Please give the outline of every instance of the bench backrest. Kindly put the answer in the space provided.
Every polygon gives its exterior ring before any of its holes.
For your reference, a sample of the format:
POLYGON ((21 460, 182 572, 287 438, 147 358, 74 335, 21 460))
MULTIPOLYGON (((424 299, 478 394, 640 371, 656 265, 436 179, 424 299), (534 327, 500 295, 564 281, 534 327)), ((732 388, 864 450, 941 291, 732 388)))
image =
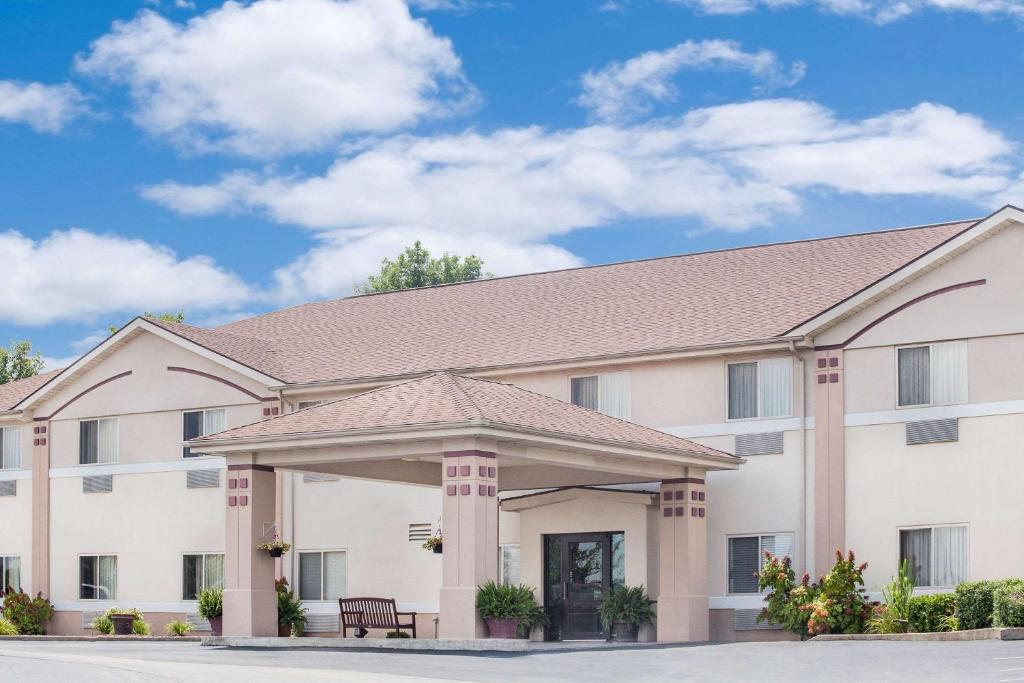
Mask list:
POLYGON ((398 623, 396 603, 395 599, 373 598, 343 598, 339 600, 342 621, 344 625, 380 628, 396 628, 398 623))

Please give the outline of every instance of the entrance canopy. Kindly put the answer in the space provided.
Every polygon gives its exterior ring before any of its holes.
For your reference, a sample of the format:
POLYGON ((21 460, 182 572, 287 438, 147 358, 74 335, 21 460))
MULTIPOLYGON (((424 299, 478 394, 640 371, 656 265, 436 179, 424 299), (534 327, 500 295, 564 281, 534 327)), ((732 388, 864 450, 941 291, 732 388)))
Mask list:
POLYGON ((232 461, 277 468, 337 474, 344 476, 440 486, 444 453, 471 449, 494 453, 502 472, 497 486, 502 490, 639 482, 688 477, 693 470, 737 469, 742 459, 679 437, 590 410, 508 384, 438 372, 422 378, 368 392, 211 435, 191 442, 194 450, 222 454, 232 461))

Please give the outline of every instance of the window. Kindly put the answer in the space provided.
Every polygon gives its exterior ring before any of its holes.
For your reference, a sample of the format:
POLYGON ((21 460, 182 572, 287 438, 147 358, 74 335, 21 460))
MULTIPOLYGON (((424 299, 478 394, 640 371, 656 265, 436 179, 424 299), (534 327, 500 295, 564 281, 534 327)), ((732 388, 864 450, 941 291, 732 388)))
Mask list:
POLYGON ((742 363, 728 364, 728 420, 741 419, 791 416, 792 412, 792 362, 790 358, 780 358, 742 363))
POLYGON ((501 545, 499 549, 500 554, 499 559, 499 583, 503 585, 518 585, 520 582, 520 546, 517 544, 508 544, 506 545, 501 545))
POLYGON ((20 446, 20 428, 16 427, 4 427, 0 429, 0 470, 18 469, 21 467, 20 446))
POLYGON ((224 579, 224 554, 184 554, 183 559, 183 600, 197 600, 200 593, 205 589, 215 589, 223 587, 224 579))
POLYGON ((941 526, 900 530, 900 562, 907 560, 912 578, 916 586, 933 587, 952 587, 967 579, 967 526, 941 526))
POLYGON ((963 341, 898 348, 898 403, 899 407, 962 403, 967 401, 967 344, 963 341))
POLYGON ((6 591, 7 588, 11 588, 17 591, 21 589, 20 578, 20 558, 16 556, 7 556, 5 557, 0 557, 0 591, 6 591))
POLYGON ((298 410, 302 410, 308 408, 314 407, 322 404, 325 401, 319 400, 309 400, 305 401, 298 401, 298 410))
POLYGON ((341 551, 331 552, 304 552, 299 554, 299 596, 301 600, 336 600, 345 596, 345 589, 347 576, 346 563, 346 553, 341 551))
POLYGON ((116 599, 117 574, 117 556, 80 556, 80 600, 111 600, 116 599))
POLYGON ((617 418, 628 419, 630 415, 630 387, 629 374, 625 372, 571 378, 570 383, 571 402, 576 405, 603 413, 617 418))
MULTIPOLYGON (((222 431, 226 428, 226 413, 224 409, 205 410, 183 412, 183 441, 187 441, 222 431)), ((188 446, 183 446, 182 457, 200 457, 206 454, 197 452, 193 453, 188 446)))
POLYGON ((744 593, 759 593, 758 581, 755 575, 760 569, 764 561, 764 553, 769 552, 776 557, 791 556, 793 549, 793 534, 785 534, 740 536, 728 538, 728 590, 729 594, 744 593))
POLYGON ((105 418, 107 419, 87 420, 80 422, 80 464, 92 464, 115 463, 118 459, 118 434, 116 418, 105 418))

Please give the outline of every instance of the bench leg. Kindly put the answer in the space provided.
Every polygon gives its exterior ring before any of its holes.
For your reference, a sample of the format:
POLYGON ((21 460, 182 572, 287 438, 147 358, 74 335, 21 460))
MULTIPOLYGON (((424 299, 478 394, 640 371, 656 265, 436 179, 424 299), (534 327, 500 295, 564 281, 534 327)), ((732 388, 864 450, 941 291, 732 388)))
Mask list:
POLYGON ((356 632, 355 637, 360 638, 364 638, 368 635, 369 631, 363 627, 359 627, 356 632))

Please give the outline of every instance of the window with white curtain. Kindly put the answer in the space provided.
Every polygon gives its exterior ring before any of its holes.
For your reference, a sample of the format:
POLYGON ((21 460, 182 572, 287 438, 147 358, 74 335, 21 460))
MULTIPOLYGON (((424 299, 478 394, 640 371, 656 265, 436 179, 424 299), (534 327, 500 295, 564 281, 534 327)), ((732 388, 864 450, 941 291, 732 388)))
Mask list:
POLYGON ((0 558, 0 591, 6 591, 7 588, 11 588, 17 591, 21 589, 20 578, 20 557, 16 556, 4 556, 0 558))
POLYGON ((950 525, 924 528, 903 529, 899 531, 900 562, 907 559, 911 576, 916 586, 923 587, 953 587, 967 579, 967 525, 950 525))
POLYGON ((21 435, 19 427, 4 427, 0 429, 0 470, 17 469, 21 468, 21 435))
POLYGON ((223 588, 224 580, 224 554, 184 554, 183 559, 183 600, 197 600, 199 595, 203 590, 223 588))
POLYGON ((728 399, 728 420, 775 417, 787 417, 792 415, 792 359, 787 357, 740 363, 732 363, 727 365, 728 399))
POLYGON ((346 593, 347 571, 347 560, 345 551, 327 551, 323 552, 299 552, 299 596, 301 600, 321 600, 330 601, 345 597, 346 593))
POLYGON ((505 544, 500 546, 499 550, 500 554, 499 571, 499 582, 503 585, 518 585, 520 582, 520 548, 519 544, 505 544))
POLYGON ((80 442, 79 446, 80 454, 79 464, 95 464, 116 463, 118 459, 118 427, 116 418, 104 418, 106 419, 84 420, 80 422, 80 442))
POLYGON ((117 598, 117 556, 97 555, 95 556, 80 556, 79 560, 80 568, 80 600, 112 600, 117 598))
POLYGON ((628 371, 570 378, 570 396, 573 404, 611 416, 623 419, 630 419, 630 379, 628 371))
MULTIPOLYGON (((207 410, 188 411, 183 413, 183 441, 187 441, 226 430, 226 409, 209 409, 207 410)), ((192 452, 188 446, 183 446, 182 457, 199 457, 206 454, 198 452, 192 452)))
POLYGON ((898 403, 899 407, 963 403, 967 401, 967 341, 954 341, 898 348, 898 403))
POLYGON ((782 534, 740 536, 728 537, 728 593, 733 594, 759 593, 758 580, 755 575, 765 563, 765 551, 779 557, 791 556, 793 551, 794 536, 791 532, 782 534))

